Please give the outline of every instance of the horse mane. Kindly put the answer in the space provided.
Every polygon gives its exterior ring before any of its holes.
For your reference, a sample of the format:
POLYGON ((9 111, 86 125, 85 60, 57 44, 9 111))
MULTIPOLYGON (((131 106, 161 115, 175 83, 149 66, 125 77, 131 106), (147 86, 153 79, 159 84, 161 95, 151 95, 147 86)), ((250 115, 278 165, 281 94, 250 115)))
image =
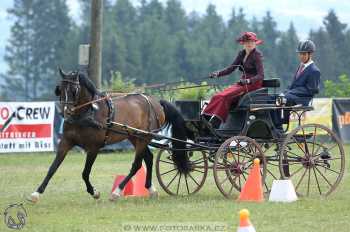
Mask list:
POLYGON ((97 89, 94 83, 83 73, 79 73, 79 83, 83 86, 89 91, 92 96, 98 95, 102 95, 101 94, 97 89))

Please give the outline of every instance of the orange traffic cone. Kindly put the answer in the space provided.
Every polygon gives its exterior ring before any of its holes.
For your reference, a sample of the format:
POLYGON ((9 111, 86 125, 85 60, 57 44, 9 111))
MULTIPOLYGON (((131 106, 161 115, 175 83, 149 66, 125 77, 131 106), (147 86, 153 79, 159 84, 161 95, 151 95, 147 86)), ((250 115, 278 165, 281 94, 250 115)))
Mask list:
POLYGON ((240 218, 240 222, 239 226, 237 230, 237 232, 256 232, 255 228, 254 228, 249 219, 249 211, 246 209, 242 209, 239 213, 240 218))
POLYGON ((135 178, 134 181, 133 196, 147 196, 149 195, 149 191, 143 186, 145 186, 146 176, 146 171, 144 166, 142 166, 137 172, 134 178, 135 178))
MULTIPOLYGON (((124 187, 122 194, 123 196, 132 195, 133 193, 133 188, 134 184, 132 179, 125 185, 125 189, 124 187)), ((124 179, 127 176, 121 175, 117 175, 115 178, 113 186, 111 192, 113 192, 119 185, 124 179)))
POLYGON ((256 158, 255 160, 254 158, 254 165, 250 172, 246 182, 243 187, 239 196, 238 201, 249 201, 260 202, 264 201, 263 191, 261 179, 260 166, 260 160, 256 158))

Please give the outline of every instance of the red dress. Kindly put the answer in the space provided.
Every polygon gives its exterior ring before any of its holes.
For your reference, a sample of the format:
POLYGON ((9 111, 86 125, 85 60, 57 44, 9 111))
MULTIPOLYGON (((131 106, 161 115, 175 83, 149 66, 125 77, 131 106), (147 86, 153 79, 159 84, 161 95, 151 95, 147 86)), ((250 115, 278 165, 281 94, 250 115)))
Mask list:
POLYGON ((243 61, 246 53, 244 49, 240 51, 232 64, 219 72, 218 76, 222 76, 227 75, 233 72, 239 65, 243 66, 245 71, 245 75, 244 76, 243 68, 239 67, 240 71, 242 71, 241 79, 250 79, 250 84, 245 85, 241 85, 236 83, 222 91, 214 95, 211 99, 209 103, 204 110, 203 114, 211 116, 214 115, 221 119, 224 123, 225 122, 232 104, 237 103, 241 96, 248 92, 261 88, 264 77, 264 70, 262 60, 262 54, 259 50, 255 49, 250 52, 244 63, 243 61))

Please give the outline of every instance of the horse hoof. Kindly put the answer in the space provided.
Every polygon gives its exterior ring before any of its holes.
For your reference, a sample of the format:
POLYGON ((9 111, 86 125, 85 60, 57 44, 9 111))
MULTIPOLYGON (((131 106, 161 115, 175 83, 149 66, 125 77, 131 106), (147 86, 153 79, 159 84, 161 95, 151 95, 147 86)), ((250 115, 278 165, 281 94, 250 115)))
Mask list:
POLYGON ((100 192, 99 191, 95 191, 93 195, 94 200, 95 199, 99 199, 100 197, 100 192))
POLYGON ((157 191, 153 191, 155 192, 150 192, 149 194, 149 198, 154 199, 154 198, 158 198, 159 195, 157 191))
POLYGON ((37 203, 39 201, 40 195, 38 192, 33 192, 31 195, 29 200, 33 203, 37 203))
POLYGON ((113 202, 114 201, 119 200, 117 199, 121 198, 121 195, 116 193, 111 193, 109 199, 109 200, 113 202))
POLYGON ((149 197, 152 198, 157 198, 158 197, 158 193, 155 187, 153 186, 152 186, 148 189, 149 191, 149 197))

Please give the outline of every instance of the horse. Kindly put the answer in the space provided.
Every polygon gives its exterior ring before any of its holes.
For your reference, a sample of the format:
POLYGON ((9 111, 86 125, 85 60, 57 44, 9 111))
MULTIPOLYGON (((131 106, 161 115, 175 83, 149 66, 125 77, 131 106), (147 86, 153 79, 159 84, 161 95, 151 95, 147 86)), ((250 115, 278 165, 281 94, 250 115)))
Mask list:
MULTIPOLYGON (((90 172, 100 149, 106 145, 117 143, 124 140, 129 140, 134 147, 135 151, 135 156, 129 173, 114 191, 109 195, 112 202, 122 196, 122 192, 126 184, 136 173, 142 165, 142 160, 144 160, 146 167, 146 175, 145 188, 148 189, 150 198, 158 195, 156 188, 152 184, 152 177, 153 155, 148 146, 153 138, 149 136, 136 136, 132 133, 127 133, 119 128, 115 128, 112 122, 116 122, 122 124, 144 131, 158 131, 168 126, 171 126, 172 137, 184 141, 187 139, 187 135, 185 122, 179 111, 170 103, 164 100, 158 100, 150 95, 139 94, 109 95, 105 93, 100 93, 85 74, 78 71, 72 71, 66 74, 60 67, 59 71, 61 78, 60 85, 56 86, 55 94, 60 98, 60 109, 64 116, 63 135, 58 145, 56 155, 48 171, 46 176, 36 191, 32 193, 29 199, 34 203, 38 201, 41 194, 43 194, 50 180, 64 160, 68 152, 75 146, 81 147, 86 153, 86 157, 85 166, 82 173, 82 178, 86 185, 86 190, 94 199, 100 199, 100 192, 95 189, 90 181, 90 172)), ((179 171, 184 174, 189 172, 189 163, 187 155, 184 150, 185 144, 177 140, 170 145, 175 149, 172 153, 172 158, 179 171)))

